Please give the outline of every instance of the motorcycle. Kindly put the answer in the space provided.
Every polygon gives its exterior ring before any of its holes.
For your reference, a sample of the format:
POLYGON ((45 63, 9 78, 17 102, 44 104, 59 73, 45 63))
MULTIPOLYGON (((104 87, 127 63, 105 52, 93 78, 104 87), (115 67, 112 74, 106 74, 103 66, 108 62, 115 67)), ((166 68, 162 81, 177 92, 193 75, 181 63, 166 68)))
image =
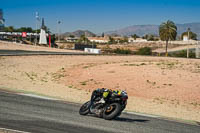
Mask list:
POLYGON ((98 117, 103 118, 106 120, 111 120, 121 115, 122 111, 126 108, 128 96, 126 92, 125 91, 121 91, 120 95, 118 92, 117 94, 115 93, 112 94, 105 103, 101 103, 99 102, 101 98, 102 97, 96 97, 92 100, 94 101, 92 103, 91 100, 87 102, 82 105, 79 111, 79 114, 82 115, 92 114, 98 117))

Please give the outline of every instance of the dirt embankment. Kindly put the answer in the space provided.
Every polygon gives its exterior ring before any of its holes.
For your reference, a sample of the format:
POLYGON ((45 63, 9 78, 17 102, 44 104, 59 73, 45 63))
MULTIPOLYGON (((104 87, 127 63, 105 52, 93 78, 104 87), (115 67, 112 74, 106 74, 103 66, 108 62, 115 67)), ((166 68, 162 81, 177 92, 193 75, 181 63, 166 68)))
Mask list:
MULTIPOLYGON (((114 89, 126 90, 129 96, 127 110, 165 116, 169 117, 185 119, 189 120, 200 121, 200 60, 155 57, 131 56, 31 56, 27 57, 24 56, 20 57, 0 57, 0 88, 7 89, 24 91, 61 98, 62 99, 73 102, 82 103, 89 99, 93 89, 104 87, 114 89)), ((4 46, 0 46, 1 49, 4 46)))

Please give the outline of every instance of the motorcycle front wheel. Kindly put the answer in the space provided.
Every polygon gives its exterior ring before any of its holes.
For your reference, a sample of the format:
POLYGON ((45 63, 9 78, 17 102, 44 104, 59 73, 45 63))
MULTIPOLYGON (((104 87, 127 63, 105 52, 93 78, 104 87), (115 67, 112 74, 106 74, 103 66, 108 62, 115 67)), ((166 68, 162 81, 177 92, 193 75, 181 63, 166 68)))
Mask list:
POLYGON ((79 111, 79 114, 82 115, 86 115, 90 112, 89 108, 90 104, 90 101, 89 101, 85 103, 81 106, 81 107, 79 111))
POLYGON ((118 103, 113 103, 109 105, 108 105, 104 111, 103 114, 103 118, 107 120, 109 120, 113 119, 118 116, 121 112, 122 108, 120 104, 118 103))

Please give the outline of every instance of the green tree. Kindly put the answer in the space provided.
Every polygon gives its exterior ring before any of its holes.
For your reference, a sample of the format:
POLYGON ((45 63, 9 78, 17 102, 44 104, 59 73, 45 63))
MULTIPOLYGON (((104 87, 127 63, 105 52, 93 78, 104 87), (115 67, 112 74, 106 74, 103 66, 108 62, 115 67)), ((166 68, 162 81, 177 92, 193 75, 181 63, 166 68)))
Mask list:
POLYGON ((73 35, 69 35, 70 38, 75 38, 75 36, 73 35))
POLYGON ((15 30, 13 26, 8 26, 10 27, 4 27, 4 32, 14 32, 15 30))
POLYGON ((152 49, 149 47, 143 47, 145 48, 140 48, 136 53, 136 54, 141 55, 151 55, 152 53, 152 49))
MULTIPOLYGON (((197 40, 197 34, 191 31, 189 33, 189 39, 196 40, 197 40)), ((188 30, 187 32, 183 32, 181 36, 181 39, 183 39, 183 36, 186 35, 188 36, 188 30)))
POLYGON ((146 34, 146 35, 141 38, 148 40, 146 41, 158 41, 159 39, 160 38, 155 35, 151 34, 146 34))
POLYGON ((103 38, 105 36, 103 31, 102 36, 103 38))
POLYGON ((146 34, 141 38, 148 40, 148 36, 150 35, 146 34))
POLYGON ((122 49, 118 48, 113 51, 113 52, 117 54, 131 54, 133 52, 129 49, 122 49))
POLYGON ((167 22, 163 22, 159 27, 159 33, 161 40, 166 41, 166 57, 168 54, 167 50, 168 46, 168 41, 171 40, 175 40, 176 38, 177 32, 177 28, 174 22, 169 20, 167 22))
POLYGON ((114 44, 115 42, 114 37, 113 39, 110 35, 109 38, 109 44, 114 44))
POLYGON ((33 32, 33 29, 31 27, 27 27, 26 30, 28 32, 33 32))
POLYGON ((16 32, 31 32, 29 33, 34 32, 32 28, 30 27, 22 27, 18 29, 16 29, 16 32))
POLYGON ((79 40, 77 41, 80 43, 89 43, 90 42, 86 36, 85 35, 81 35, 79 40))
POLYGON ((134 38, 135 41, 136 39, 137 38, 141 38, 136 34, 135 34, 130 37, 134 38))

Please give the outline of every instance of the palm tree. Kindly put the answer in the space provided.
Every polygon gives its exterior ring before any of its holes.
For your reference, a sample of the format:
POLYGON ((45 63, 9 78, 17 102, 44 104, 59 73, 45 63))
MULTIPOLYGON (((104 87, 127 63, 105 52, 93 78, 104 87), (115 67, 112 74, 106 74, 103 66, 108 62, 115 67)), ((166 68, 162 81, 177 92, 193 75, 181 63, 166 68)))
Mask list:
POLYGON ((163 22, 160 26, 159 29, 159 33, 161 40, 166 41, 166 57, 168 54, 167 50, 168 46, 168 41, 171 40, 175 40, 176 38, 177 32, 177 28, 174 22, 169 20, 167 22, 163 22))

